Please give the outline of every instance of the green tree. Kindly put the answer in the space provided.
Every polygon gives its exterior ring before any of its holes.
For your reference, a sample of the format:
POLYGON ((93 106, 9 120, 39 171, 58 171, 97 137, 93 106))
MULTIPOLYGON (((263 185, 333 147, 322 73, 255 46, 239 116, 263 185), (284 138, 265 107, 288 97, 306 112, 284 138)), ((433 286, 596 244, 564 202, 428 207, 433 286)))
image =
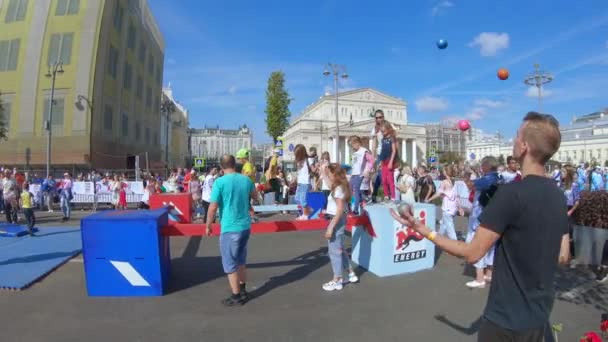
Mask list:
POLYGON ((459 153, 451 151, 446 152, 440 153, 439 162, 442 164, 449 164, 458 163, 464 161, 464 159, 459 153))
POLYGON ((8 128, 6 124, 5 117, 4 109, 2 105, 1 98, 0 100, 0 140, 7 140, 8 138, 8 128))
POLYGON ((608 160, 606 160, 604 164, 605 167, 608 167, 608 160))
POLYGON ((289 117, 291 114, 289 110, 289 106, 292 100, 289 96, 288 92, 285 88, 285 74, 281 71, 274 71, 270 75, 266 92, 266 110, 265 108, 266 118, 265 120, 267 128, 267 133, 275 140, 285 132, 289 126, 289 117))

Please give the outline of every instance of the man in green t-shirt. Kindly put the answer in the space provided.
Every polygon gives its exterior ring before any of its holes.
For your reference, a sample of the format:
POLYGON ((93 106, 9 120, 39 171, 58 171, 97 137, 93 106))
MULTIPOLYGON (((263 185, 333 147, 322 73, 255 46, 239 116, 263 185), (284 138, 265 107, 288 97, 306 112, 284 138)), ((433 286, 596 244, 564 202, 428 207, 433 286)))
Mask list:
POLYGON ((255 187, 249 178, 236 172, 236 161, 233 155, 223 155, 220 164, 225 175, 214 181, 211 196, 206 225, 206 234, 211 236, 211 226, 219 207, 221 228, 220 241, 220 249, 223 268, 228 277, 232 295, 221 302, 226 306, 243 305, 248 299, 246 288, 246 267, 247 245, 250 236, 251 218, 249 211, 251 200, 257 198, 255 187))

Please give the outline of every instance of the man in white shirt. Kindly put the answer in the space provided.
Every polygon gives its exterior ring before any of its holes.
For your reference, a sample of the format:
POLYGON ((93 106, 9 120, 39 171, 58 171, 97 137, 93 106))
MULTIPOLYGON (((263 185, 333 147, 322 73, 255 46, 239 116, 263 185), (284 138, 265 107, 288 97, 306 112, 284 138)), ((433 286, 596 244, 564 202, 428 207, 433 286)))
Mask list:
POLYGON ((518 171, 518 164, 516 160, 511 156, 507 156, 507 169, 503 172, 500 174, 502 179, 501 179, 500 183, 505 184, 511 183, 512 182, 521 180, 521 175, 518 171))
POLYGON ((202 204, 204 212, 204 222, 207 222, 207 213, 209 208, 211 197, 213 183, 216 177, 217 173, 217 168, 212 168, 208 175, 206 177, 203 184, 202 189, 202 204))

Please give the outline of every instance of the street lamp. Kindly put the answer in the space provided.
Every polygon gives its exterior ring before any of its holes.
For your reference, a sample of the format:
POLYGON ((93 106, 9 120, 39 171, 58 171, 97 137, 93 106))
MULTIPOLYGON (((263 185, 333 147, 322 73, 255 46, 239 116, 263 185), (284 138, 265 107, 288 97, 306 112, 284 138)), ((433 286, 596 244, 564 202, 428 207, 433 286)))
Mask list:
POLYGON ((175 104, 169 99, 164 99, 161 104, 161 112, 165 114, 166 118, 166 124, 165 147, 165 162, 168 171, 169 165, 169 129, 171 122, 171 115, 175 110, 175 104))
POLYGON ((47 178, 50 174, 51 154, 52 123, 52 120, 54 99, 54 95, 56 78, 57 74, 62 74, 64 73, 62 61, 56 61, 53 65, 49 65, 49 68, 45 77, 52 79, 51 90, 51 95, 49 101, 49 112, 48 119, 45 123, 45 127, 47 131, 47 151, 46 170, 46 174, 47 178))
POLYGON ((534 67, 535 69, 533 73, 528 76, 524 79, 524 84, 534 86, 537 88, 538 92, 539 112, 543 111, 542 110, 542 89, 543 85, 549 83, 554 79, 553 75, 542 70, 540 70, 540 65, 535 63, 534 67))
POLYGON ((333 74, 334 78, 335 107, 336 127, 336 135, 335 139, 336 147, 336 160, 339 165, 340 163, 340 156, 338 152, 339 148, 339 136, 340 138, 339 129, 339 116, 338 109, 339 111, 338 102, 338 78, 340 77, 344 79, 348 78, 348 74, 346 72, 346 68, 345 66, 329 63, 328 63, 324 70, 323 75, 327 77, 333 74))

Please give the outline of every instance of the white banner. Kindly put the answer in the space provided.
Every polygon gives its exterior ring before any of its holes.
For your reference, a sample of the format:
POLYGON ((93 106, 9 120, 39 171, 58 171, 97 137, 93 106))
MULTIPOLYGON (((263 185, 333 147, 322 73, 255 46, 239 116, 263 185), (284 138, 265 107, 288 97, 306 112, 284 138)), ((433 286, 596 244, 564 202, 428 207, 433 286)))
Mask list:
POLYGON ((94 195, 95 191, 94 184, 93 182, 74 182, 72 186, 72 191, 74 196, 79 195, 94 195))
MULTIPOLYGON (((100 182, 95 184, 91 182, 74 182, 72 189, 74 197, 72 202, 77 203, 111 203, 112 201, 111 183, 106 183, 100 182)), ((144 192, 143 182, 139 181, 126 181, 125 191, 127 195, 127 203, 136 203, 140 202, 144 192)))

